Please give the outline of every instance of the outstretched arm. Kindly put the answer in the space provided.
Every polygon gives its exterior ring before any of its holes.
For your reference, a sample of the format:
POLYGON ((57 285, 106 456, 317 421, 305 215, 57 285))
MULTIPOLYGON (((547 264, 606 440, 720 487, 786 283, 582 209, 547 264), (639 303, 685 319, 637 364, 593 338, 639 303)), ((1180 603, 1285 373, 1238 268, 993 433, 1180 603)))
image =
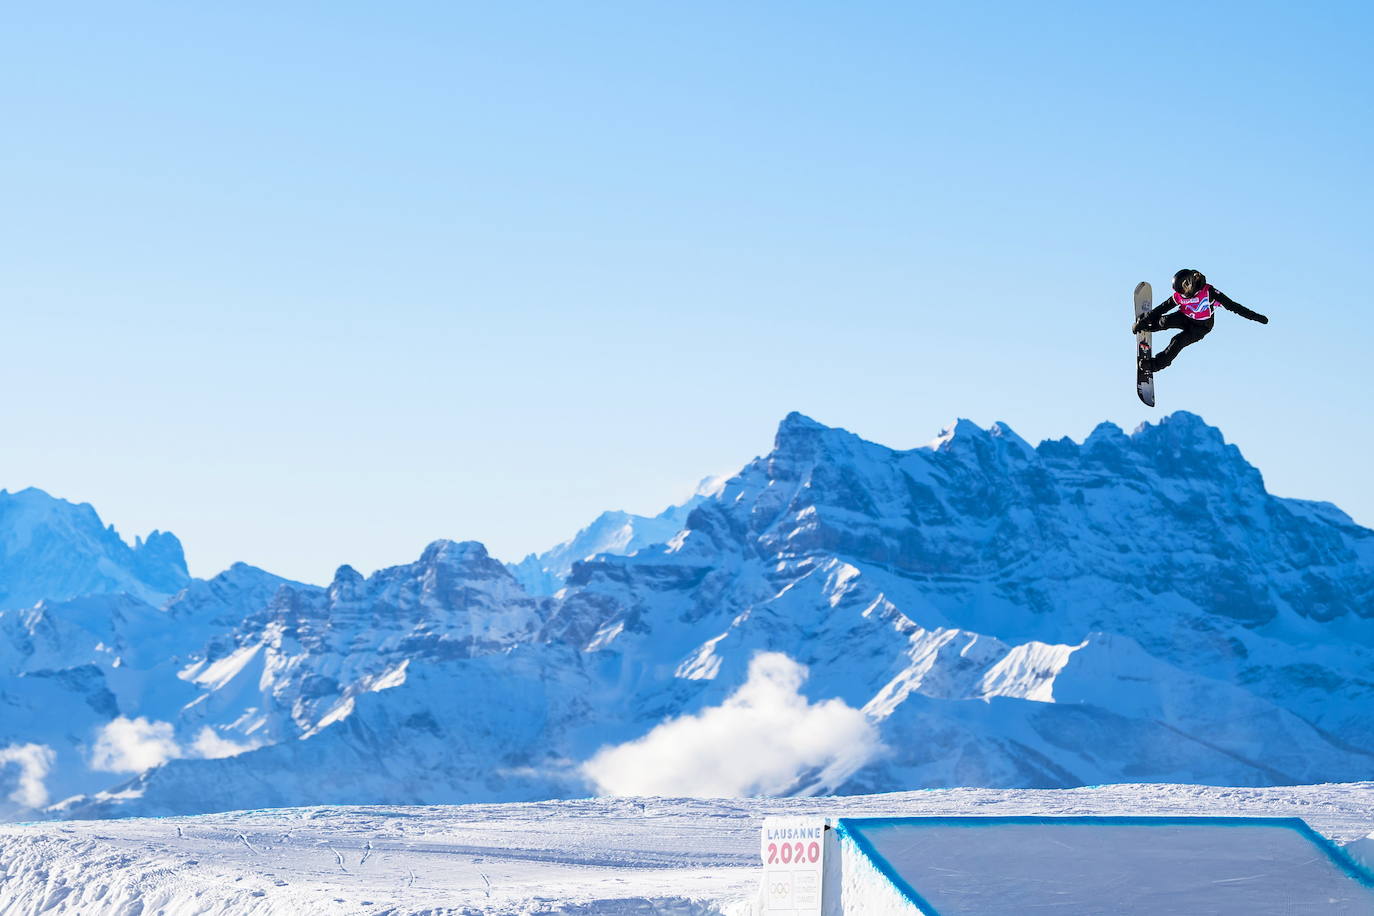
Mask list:
POLYGON ((1266 316, 1247 308, 1231 299, 1213 286, 1212 293, 1217 304, 1250 320, 1263 324, 1267 324, 1269 320, 1266 316))

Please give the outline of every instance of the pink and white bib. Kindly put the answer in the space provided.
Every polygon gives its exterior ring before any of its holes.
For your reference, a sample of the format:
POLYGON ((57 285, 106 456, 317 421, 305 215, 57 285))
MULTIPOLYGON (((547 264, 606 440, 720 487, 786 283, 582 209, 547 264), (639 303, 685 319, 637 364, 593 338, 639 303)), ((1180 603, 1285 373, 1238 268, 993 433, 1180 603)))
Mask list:
POLYGON ((1174 293, 1173 298, 1184 315, 1195 320, 1205 320, 1211 318, 1213 313, 1210 295, 1211 291, 1210 286, 1206 285, 1191 298, 1185 298, 1179 293, 1174 293))

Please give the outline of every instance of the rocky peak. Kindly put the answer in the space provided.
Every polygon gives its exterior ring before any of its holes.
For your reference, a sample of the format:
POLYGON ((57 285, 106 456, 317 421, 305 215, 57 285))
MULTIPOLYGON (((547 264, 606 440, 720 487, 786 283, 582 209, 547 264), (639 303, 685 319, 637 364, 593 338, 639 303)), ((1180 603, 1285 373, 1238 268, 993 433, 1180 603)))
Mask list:
POLYGON ((476 541, 457 542, 441 538, 429 544, 422 553, 418 566, 426 570, 443 569, 459 573, 468 578, 514 580, 504 565, 490 557, 484 545, 476 541))
POLYGON ((1237 447, 1226 443, 1220 430, 1207 424, 1197 415, 1184 411, 1179 411, 1162 418, 1157 424, 1143 424, 1132 433, 1131 442, 1135 451, 1163 477, 1217 482, 1225 485, 1263 491, 1263 481, 1259 471, 1247 462, 1237 447))
POLYGON ((189 580, 181 544, 172 534, 157 531, 130 547, 112 526, 105 526, 92 506, 55 498, 38 489, 30 488, 13 494, 0 490, 0 608, 29 606, 43 598, 61 600, 87 595, 127 592, 151 603, 160 603, 182 588, 189 580))
POLYGON ((346 564, 339 566, 327 591, 328 600, 332 603, 353 601, 358 599, 365 590, 365 578, 355 569, 350 565, 346 564))
POLYGON ((941 434, 929 443, 928 448, 938 452, 953 453, 963 449, 974 448, 977 442, 985 441, 988 437, 988 432, 967 418, 957 418, 953 423, 941 430, 941 434))

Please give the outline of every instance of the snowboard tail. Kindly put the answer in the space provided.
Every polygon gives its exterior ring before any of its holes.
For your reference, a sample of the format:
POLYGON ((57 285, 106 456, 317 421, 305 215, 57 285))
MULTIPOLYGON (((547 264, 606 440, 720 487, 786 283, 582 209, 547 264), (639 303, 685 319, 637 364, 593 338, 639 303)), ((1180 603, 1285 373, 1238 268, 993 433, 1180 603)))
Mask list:
MULTIPOLYGON (((1152 356, 1152 336, 1149 330, 1136 332, 1136 358, 1137 374, 1136 387, 1139 398, 1146 406, 1155 407, 1155 400, 1153 373, 1149 367, 1152 356)), ((1150 312, 1153 306, 1152 297, 1152 288, 1150 282, 1141 282, 1134 289, 1133 323, 1150 312)))

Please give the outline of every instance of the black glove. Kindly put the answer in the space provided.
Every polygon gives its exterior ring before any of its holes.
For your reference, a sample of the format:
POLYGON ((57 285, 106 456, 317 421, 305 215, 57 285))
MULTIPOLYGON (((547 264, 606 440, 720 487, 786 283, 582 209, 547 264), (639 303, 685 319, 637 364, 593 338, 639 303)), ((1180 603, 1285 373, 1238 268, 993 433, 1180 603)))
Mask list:
POLYGON ((1144 330, 1149 324, 1149 314, 1139 317, 1132 327, 1132 333, 1137 334, 1144 330))
POLYGON ((1269 324, 1269 319, 1265 316, 1261 314, 1257 314, 1255 320, 1262 324, 1269 324))

